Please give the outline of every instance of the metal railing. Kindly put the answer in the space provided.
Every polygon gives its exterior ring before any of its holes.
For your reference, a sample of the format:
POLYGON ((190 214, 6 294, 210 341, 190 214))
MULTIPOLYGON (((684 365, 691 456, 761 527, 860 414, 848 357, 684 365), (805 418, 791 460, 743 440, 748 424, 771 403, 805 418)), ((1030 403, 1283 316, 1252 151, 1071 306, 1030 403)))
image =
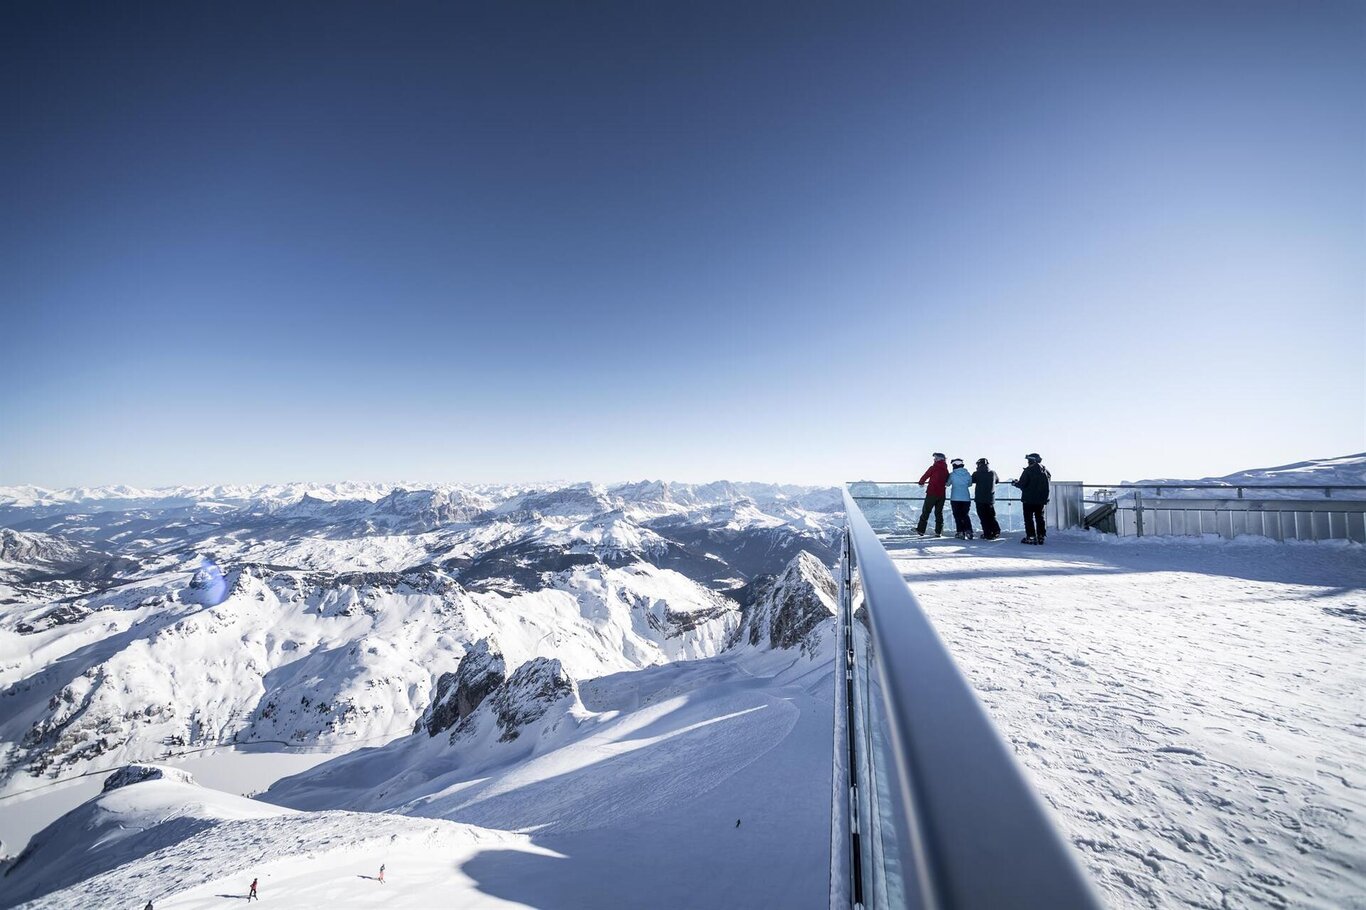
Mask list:
MULTIPOLYGON (((1053 481, 1045 514, 1049 529, 1092 528, 1116 535, 1138 537, 1215 535, 1230 539, 1242 536, 1258 536, 1280 541, 1292 540, 1309 541, 1342 540, 1366 543, 1366 485, 1340 484, 1229 485, 1201 483, 1105 484, 1053 481), (1228 495, 1191 496, 1189 491, 1217 491, 1228 495), (1291 491, 1289 495, 1267 495, 1274 491, 1291 491)), ((925 491, 914 482, 849 482, 848 491, 875 529, 888 536, 915 532, 923 505, 925 491)), ((1020 503, 1011 486, 1002 483, 995 499, 996 513, 1003 530, 1011 532, 1024 528, 1020 503)), ((953 522, 946 514, 946 526, 953 522)))
MULTIPOLYGON (((858 481, 846 483, 847 492, 860 507, 869 523, 880 533, 887 535, 909 534, 915 532, 924 502, 924 489, 914 482, 891 482, 858 481)), ((1044 510, 1049 529, 1081 528, 1086 512, 1082 484, 1069 481, 1052 481, 1050 501, 1044 510)), ((1023 531, 1023 513, 1020 500, 1014 488, 1003 482, 997 488, 994 503, 997 520, 1004 532, 1023 531)), ((947 502, 944 509, 946 529, 951 529, 953 522, 947 502)), ((974 527, 979 523, 974 505, 970 513, 974 527)))
POLYGON ((1243 498, 1245 490, 1263 491, 1274 490, 1310 491, 1321 492, 1325 498, 1332 498, 1334 492, 1345 492, 1357 494, 1366 494, 1366 484, 1336 484, 1330 485, 1308 484, 1235 484, 1213 483, 1176 483, 1139 484, 1127 483, 1111 485, 1086 485, 1113 490, 1155 490, 1157 496, 1161 497, 1162 491, 1193 490, 1210 490, 1233 491, 1239 499, 1243 498))
POLYGON ((1334 491, 1355 495, 1366 490, 1366 485, 1290 485, 1232 486, 1212 484, 1145 484, 1099 485, 1084 484, 1082 489, 1093 492, 1083 498, 1087 513, 1082 525, 1122 536, 1192 536, 1215 535, 1228 539, 1244 536, 1258 536, 1280 541, 1292 540, 1309 541, 1340 540, 1366 543, 1366 498, 1333 498, 1334 491), (1249 497, 1246 493, 1287 490, 1309 496, 1249 497), (1221 491, 1232 496, 1190 496, 1185 491, 1221 491))
POLYGON ((831 908, 920 908, 938 910, 1098 908, 1098 903, 1069 846, 1059 835, 1045 809, 849 491, 845 493, 846 514, 837 651, 831 886, 831 908))

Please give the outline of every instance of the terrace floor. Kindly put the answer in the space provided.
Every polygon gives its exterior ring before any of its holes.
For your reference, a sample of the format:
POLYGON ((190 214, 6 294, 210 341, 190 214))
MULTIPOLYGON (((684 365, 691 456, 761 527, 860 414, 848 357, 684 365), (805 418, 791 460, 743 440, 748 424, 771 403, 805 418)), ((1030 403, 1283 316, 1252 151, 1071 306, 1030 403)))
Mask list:
POLYGON ((1051 536, 1045 547, 1020 546, 1017 535, 994 541, 884 539, 889 552, 1083 858, 1108 905, 1118 907, 1366 907, 1366 698, 1366 548, 1357 545, 1116 539, 1065 531, 1051 536))

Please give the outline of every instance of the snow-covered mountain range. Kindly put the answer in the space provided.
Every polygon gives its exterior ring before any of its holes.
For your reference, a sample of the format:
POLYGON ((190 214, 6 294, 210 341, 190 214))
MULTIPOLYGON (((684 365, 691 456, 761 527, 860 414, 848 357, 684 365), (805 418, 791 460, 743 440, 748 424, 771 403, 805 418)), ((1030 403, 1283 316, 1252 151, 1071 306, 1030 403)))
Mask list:
MULTIPOLYGON (((534 774, 537 760, 560 767, 615 748, 625 757, 640 728, 715 723, 738 697, 776 706, 744 727, 789 715, 776 707, 799 698, 828 712, 828 696, 813 680, 827 672, 834 583, 828 569, 842 517, 838 491, 755 484, 686 485, 655 482, 613 486, 304 485, 153 490, 0 488, 0 796, 23 794, 46 781, 198 753, 322 750, 337 757, 271 790, 271 802, 308 810, 395 810, 506 831, 532 824, 500 794, 508 776, 534 774), (800 678, 799 691, 775 697, 800 678)), ((64 829, 37 836, 6 878, 24 887, 0 891, 34 897, 79 879, 43 873, 55 848, 89 826, 67 817, 64 829)), ((611 812, 591 785, 555 816, 567 831, 611 812)), ((691 789, 705 789, 711 763, 690 752, 681 777, 691 789)), ((155 808, 187 835, 204 829, 203 817, 155 808)), ((610 785, 652 792, 651 773, 610 785)), ((83 877, 109 872, 109 862, 92 860, 83 877)), ((102 853, 130 863, 141 853, 102 853)), ((179 777, 161 789, 195 787, 179 777)))
POLYGON ((356 485, 140 490, 117 488, 53 492, 29 488, 0 490, 0 604, 5 647, 0 652, 0 776, 79 770, 153 758, 166 749, 274 740, 296 745, 367 742, 413 728, 441 674, 453 671, 469 643, 491 636, 513 667, 537 656, 554 657, 577 679, 718 653, 734 634, 753 578, 779 571, 800 552, 830 559, 840 503, 834 491, 723 483, 700 486, 652 483, 616 487, 403 489, 356 485))

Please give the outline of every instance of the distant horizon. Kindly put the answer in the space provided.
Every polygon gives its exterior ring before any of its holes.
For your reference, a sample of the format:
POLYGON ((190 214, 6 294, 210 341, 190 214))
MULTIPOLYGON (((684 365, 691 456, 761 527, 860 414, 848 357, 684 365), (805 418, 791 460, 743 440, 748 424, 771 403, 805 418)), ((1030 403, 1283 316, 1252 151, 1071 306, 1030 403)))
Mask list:
MULTIPOLYGON (((848 482, 915 482, 929 462, 928 457, 924 466, 901 477, 850 477, 835 481, 793 481, 756 478, 717 477, 695 480, 651 476, 620 479, 571 478, 549 479, 480 480, 424 478, 380 479, 357 477, 337 479, 300 479, 256 481, 221 480, 208 482, 162 483, 78 483, 59 486, 26 482, 0 482, 0 489, 31 488, 57 492, 87 489, 91 490, 124 487, 147 491, 159 491, 213 487, 280 487, 300 485, 327 486, 347 484, 389 486, 412 490, 430 489, 434 485, 467 486, 568 486, 591 485, 608 488, 629 484, 652 483, 680 484, 696 486, 717 483, 756 484, 818 488, 837 488, 848 482)), ((1050 468, 1055 480, 1105 484, 1167 479, 1196 481, 1213 480, 1250 471, 1273 471, 1354 458, 1366 459, 1366 451, 1339 455, 1301 459, 1274 465, 1252 466, 1216 473, 1185 475, 1155 473, 1140 477, 1099 479, 1083 476, 1063 476, 1050 468)), ((990 466, 999 473, 1005 468, 994 460, 990 466)))

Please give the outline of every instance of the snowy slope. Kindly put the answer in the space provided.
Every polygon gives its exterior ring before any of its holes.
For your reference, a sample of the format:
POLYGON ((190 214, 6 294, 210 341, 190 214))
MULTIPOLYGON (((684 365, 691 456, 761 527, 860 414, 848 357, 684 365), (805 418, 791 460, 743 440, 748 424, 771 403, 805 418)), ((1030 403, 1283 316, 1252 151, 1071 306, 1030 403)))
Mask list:
POLYGON ((102 793, 59 819, 35 837, 27 849, 4 873, 4 904, 20 903, 37 895, 73 884, 178 842, 220 821, 269 819, 293 814, 288 810, 198 787, 189 775, 176 769, 152 765, 130 766, 110 775, 102 793))
POLYGON ((264 798, 302 812, 205 791, 181 779, 133 783, 79 807, 36 837, 13 871, 17 899, 61 887, 32 906, 107 906, 154 886, 159 907, 197 907, 237 892, 256 874, 272 898, 298 905, 324 896, 336 906, 369 906, 375 897, 356 877, 386 861, 398 906, 445 905, 454 898, 463 906, 620 906, 625 896, 646 894, 658 906, 711 907, 733 902, 808 907, 824 905, 828 835, 830 692, 829 616, 819 592, 834 584, 822 566, 800 557, 766 585, 764 605, 805 617, 796 601, 813 596, 822 614, 778 648, 764 641, 703 660, 670 663, 577 682, 557 659, 533 657, 515 668, 486 639, 470 646, 456 673, 444 677, 416 732, 381 747, 361 749, 277 784, 264 798), (76 867, 62 868, 60 858, 111 831, 126 832, 76 867), (386 813, 336 817, 339 809, 386 813))
POLYGON ((150 780, 106 792, 77 808, 36 837, 30 852, 0 880, 0 907, 59 908, 138 908, 151 899, 159 909, 221 907, 224 899, 244 900, 251 880, 259 880, 258 894, 279 906, 374 906, 377 901, 396 907, 468 906, 507 907, 507 902, 482 896, 471 878, 459 873, 458 866, 490 851, 548 855, 524 837, 443 822, 364 813, 299 813, 175 780, 150 780), (380 864, 388 865, 383 886, 376 879, 380 864))
MULTIPOLYGON (((278 906, 518 907, 597 908, 646 905, 659 907, 780 906, 798 909, 826 907, 829 824, 830 663, 779 655, 785 675, 756 677, 731 656, 607 676, 584 695, 603 715, 617 713, 587 736, 529 760, 487 770, 489 777, 436 791, 408 779, 414 791, 429 794, 396 813, 308 811, 251 821, 223 821, 25 906, 39 908, 136 906, 155 896, 157 909, 214 907, 245 894, 248 882, 259 875, 262 897, 278 906), (381 861, 387 865, 383 894, 373 879, 381 861), (451 820, 481 817, 497 829, 451 820)), ((182 804, 215 801, 201 792, 180 794, 182 804)))
POLYGON ((840 520, 835 492, 761 484, 644 482, 617 486, 317 484, 148 490, 119 487, 58 491, 13 487, 0 491, 0 527, 10 560, 0 567, 0 798, 25 811, 0 812, 0 838, 12 852, 46 819, 41 806, 70 806, 50 784, 131 762, 212 755, 257 759, 261 750, 341 752, 406 736, 429 705, 438 679, 455 669, 469 643, 489 637, 514 669, 537 657, 554 658, 574 680, 718 654, 735 635, 749 584, 805 551, 829 561, 840 520))
MULTIPOLYGON (((835 583, 828 569, 804 553, 761 586, 762 594, 746 610, 745 624, 730 636, 733 646, 722 658, 685 665, 670 662, 668 671, 627 672, 579 682, 556 661, 540 657, 517 666, 489 638, 476 643, 456 671, 443 678, 429 708, 411 736, 379 748, 360 750, 275 785, 266 797, 295 807, 418 811, 496 827, 532 827, 517 814, 471 817, 471 806, 503 791, 494 779, 497 769, 511 769, 514 778, 561 777, 567 770, 603 761, 608 754, 625 754, 650 743, 636 731, 664 724, 690 731, 708 716, 737 717, 751 710, 756 679, 783 684, 793 676, 829 674, 835 583), (445 706, 453 699, 459 702, 455 710, 445 706), (628 748, 609 745, 628 740, 628 748)), ((715 737, 699 739, 699 749, 710 754, 688 758, 690 766, 751 760, 756 743, 783 733, 775 727, 747 745, 737 741, 731 755, 715 737)), ((596 775, 600 787, 623 789, 625 776, 642 775, 633 805, 647 805, 655 797, 643 791, 661 788, 656 771, 634 760, 612 775, 596 775)), ((766 724, 784 714, 781 704, 764 704, 772 709, 752 723, 766 724)), ((546 812, 545 796, 530 798, 529 811, 546 812)), ((577 809, 564 814, 577 825, 585 824, 585 814, 577 809)))
POLYGON ((441 571, 336 577, 244 567, 229 575, 229 595, 219 604, 188 603, 188 580, 168 581, 169 600, 146 605, 144 585, 117 602, 111 637, 107 601, 98 601, 85 617, 60 628, 13 637, 32 648, 29 660, 8 662, 0 680, 13 681, 1 697, 0 736, 11 745, 11 767, 41 772, 51 768, 110 767, 159 755, 165 746, 202 746, 263 741, 323 745, 363 742, 408 731, 428 701, 435 675, 454 669, 466 642, 491 635, 517 660, 552 652, 576 675, 585 676, 718 653, 739 622, 738 605, 672 571, 643 564, 617 569, 586 565, 555 576, 539 591, 510 595, 468 593, 441 571))

